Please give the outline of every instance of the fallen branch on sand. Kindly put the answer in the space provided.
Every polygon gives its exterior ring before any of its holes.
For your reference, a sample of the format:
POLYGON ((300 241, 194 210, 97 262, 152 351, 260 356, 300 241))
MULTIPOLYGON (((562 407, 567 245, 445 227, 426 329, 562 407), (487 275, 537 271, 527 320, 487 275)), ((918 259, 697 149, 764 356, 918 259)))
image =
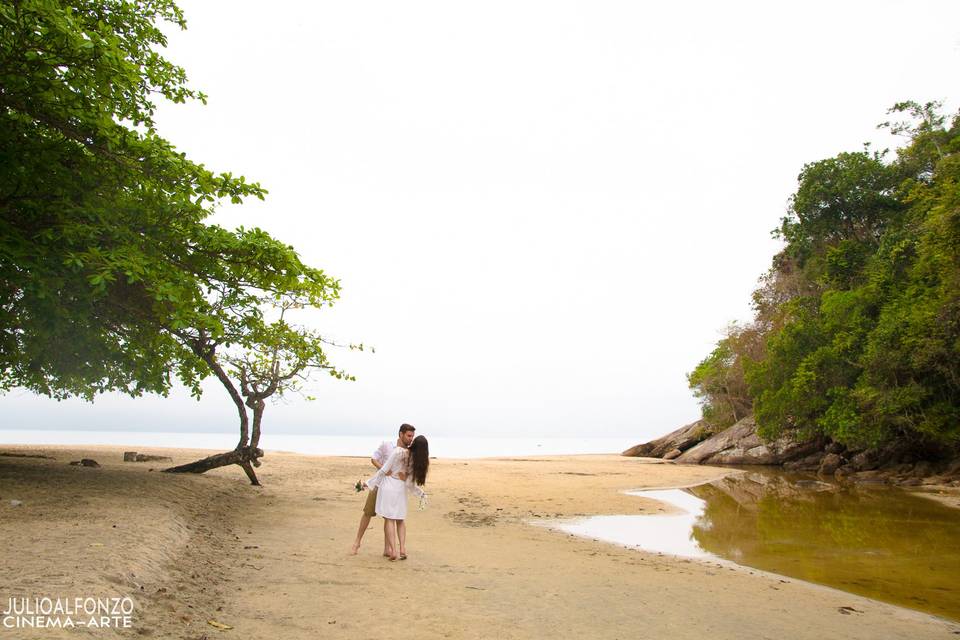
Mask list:
POLYGON ((203 473, 215 468, 236 464, 242 468, 250 480, 252 485, 259 486, 261 485, 252 467, 259 467, 261 463, 259 459, 265 455, 262 449, 248 446, 217 454, 186 464, 164 469, 163 472, 170 473, 203 473))
POLYGON ((52 456, 40 454, 13 453, 13 452, 0 452, 0 456, 7 457, 29 458, 48 459, 56 459, 52 456))

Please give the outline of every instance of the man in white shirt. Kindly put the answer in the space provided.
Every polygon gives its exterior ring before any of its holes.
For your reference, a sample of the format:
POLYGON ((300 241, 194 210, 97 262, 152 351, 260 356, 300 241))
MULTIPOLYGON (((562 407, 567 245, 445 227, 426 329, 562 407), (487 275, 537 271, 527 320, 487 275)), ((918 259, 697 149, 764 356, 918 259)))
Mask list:
MULTIPOLYGON (((405 423, 400 426, 397 442, 393 444, 387 441, 382 442, 371 458, 371 462, 375 468, 380 469, 396 446, 408 448, 415 437, 415 427, 405 423)), ((351 548, 350 555, 357 555, 363 537, 369 526, 371 520, 375 515, 377 489, 375 488, 367 493, 366 499, 355 542, 351 548)), ((386 542, 387 538, 385 534, 385 544, 384 555, 389 556, 386 542)), ((386 535, 386 519, 384 523, 386 535)))

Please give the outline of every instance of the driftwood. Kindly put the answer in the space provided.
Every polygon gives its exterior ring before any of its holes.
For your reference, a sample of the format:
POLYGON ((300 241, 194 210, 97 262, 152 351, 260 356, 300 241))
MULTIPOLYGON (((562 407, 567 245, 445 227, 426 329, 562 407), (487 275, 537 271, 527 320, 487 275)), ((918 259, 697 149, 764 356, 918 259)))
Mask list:
POLYGON ((261 463, 259 459, 265 454, 262 449, 255 447, 239 447, 234 450, 214 455, 186 464, 164 469, 163 472, 172 473, 203 473, 215 468, 236 464, 242 468, 253 485, 260 486, 260 483, 252 467, 259 467, 261 463))
POLYGON ((14 453, 10 452, 0 452, 0 456, 7 457, 27 458, 50 459, 56 459, 52 456, 40 454, 14 453))

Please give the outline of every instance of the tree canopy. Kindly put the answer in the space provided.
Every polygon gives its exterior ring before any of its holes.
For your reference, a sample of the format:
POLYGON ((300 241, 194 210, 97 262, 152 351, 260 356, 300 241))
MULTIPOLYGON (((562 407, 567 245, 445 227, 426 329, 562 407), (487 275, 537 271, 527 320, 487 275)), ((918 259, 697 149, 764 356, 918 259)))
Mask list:
MULTIPOLYGON (((749 326, 751 348, 731 348, 742 342, 743 330, 731 332, 689 377, 692 388, 703 398, 706 418, 727 402, 726 388, 745 388, 761 434, 770 438, 787 432, 802 437, 821 433, 845 444, 875 445, 894 440, 954 445, 960 441, 960 114, 948 124, 937 103, 906 102, 893 106, 891 113, 907 116, 906 121, 882 124, 908 140, 893 160, 867 149, 808 164, 802 169, 788 213, 775 233, 786 242, 754 296, 755 321, 749 326)), ((731 417, 721 413, 719 421, 728 423, 731 417)))
POLYGON ((129 2, 118 0, 75 1, 68 4, 41 0, 0 0, 0 389, 23 387, 58 398, 115 390, 133 395, 168 391, 176 374, 198 394, 200 380, 212 371, 202 349, 242 342, 252 344, 264 323, 263 302, 287 295, 311 307, 331 304, 339 296, 339 282, 302 262, 294 249, 259 229, 227 230, 206 221, 219 203, 265 197, 265 189, 238 176, 215 172, 187 158, 159 135, 154 119, 157 98, 177 103, 206 97, 188 86, 185 71, 161 55, 167 41, 159 25, 187 26, 181 10, 171 1, 129 2), (203 346, 190 342, 203 336, 203 346))

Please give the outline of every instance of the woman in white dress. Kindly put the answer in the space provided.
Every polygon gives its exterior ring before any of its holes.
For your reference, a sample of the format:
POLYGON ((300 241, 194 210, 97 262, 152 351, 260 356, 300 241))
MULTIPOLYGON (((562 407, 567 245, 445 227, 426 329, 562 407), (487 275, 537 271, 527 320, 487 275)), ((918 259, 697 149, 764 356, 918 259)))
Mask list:
POLYGON ((378 487, 376 502, 376 514, 386 519, 385 535, 388 551, 387 555, 391 560, 406 559, 405 538, 405 522, 407 511, 407 490, 424 499, 426 495, 420 487, 425 483, 429 462, 429 452, 427 439, 423 436, 417 436, 407 450, 402 447, 395 448, 381 468, 363 484, 369 488, 378 487))

